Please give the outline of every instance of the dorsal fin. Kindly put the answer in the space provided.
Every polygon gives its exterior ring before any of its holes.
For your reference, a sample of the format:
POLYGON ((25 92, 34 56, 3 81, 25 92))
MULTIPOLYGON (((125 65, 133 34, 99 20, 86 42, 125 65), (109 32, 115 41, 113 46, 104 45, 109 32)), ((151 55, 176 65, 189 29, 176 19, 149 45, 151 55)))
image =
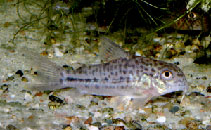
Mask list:
POLYGON ((109 39, 105 37, 101 37, 101 45, 99 51, 100 53, 99 54, 103 61, 105 61, 105 62, 120 58, 129 58, 129 53, 125 52, 120 46, 116 44, 112 41, 109 39))

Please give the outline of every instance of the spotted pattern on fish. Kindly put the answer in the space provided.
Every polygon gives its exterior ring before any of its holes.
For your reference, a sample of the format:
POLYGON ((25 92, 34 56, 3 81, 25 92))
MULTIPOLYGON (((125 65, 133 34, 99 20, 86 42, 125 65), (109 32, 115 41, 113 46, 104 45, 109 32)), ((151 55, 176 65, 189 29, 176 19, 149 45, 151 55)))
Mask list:
MULTIPOLYGON (((76 70, 70 71, 69 73, 65 72, 61 80, 64 86, 68 86, 75 87, 81 90, 85 93, 101 95, 109 95, 109 93, 103 92, 99 93, 96 91, 94 91, 94 88, 99 90, 100 89, 104 90, 107 89, 112 89, 116 91, 128 89, 132 91, 126 91, 128 95, 133 95, 138 90, 139 91, 153 87, 161 89, 163 93, 158 94, 164 94, 174 90, 182 91, 182 90, 186 89, 186 80, 183 73, 176 65, 157 60, 152 59, 138 56, 140 57, 135 57, 131 59, 123 58, 117 59, 112 61, 108 63, 101 64, 89 66, 81 67, 76 70), (172 76, 172 79, 165 79, 165 77, 162 77, 162 73, 166 71, 167 77, 171 72, 172 76), (172 88, 172 84, 177 88, 172 88)), ((122 95, 125 95, 125 92, 122 92, 122 95)))

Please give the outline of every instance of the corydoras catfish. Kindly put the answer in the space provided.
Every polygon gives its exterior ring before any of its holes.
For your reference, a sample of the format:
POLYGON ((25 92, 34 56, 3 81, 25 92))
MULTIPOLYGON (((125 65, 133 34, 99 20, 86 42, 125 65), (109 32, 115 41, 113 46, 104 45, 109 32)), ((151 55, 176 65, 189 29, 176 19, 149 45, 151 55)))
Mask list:
POLYGON ((154 97, 177 91, 187 91, 188 87, 186 79, 184 74, 180 68, 175 65, 171 63, 167 63, 163 61, 153 59, 140 56, 131 56, 127 53, 111 40, 107 38, 101 38, 100 56, 108 62, 100 64, 92 65, 84 65, 74 70, 65 70, 61 67, 52 62, 45 57, 36 55, 32 52, 25 54, 26 57, 31 59, 33 64, 38 68, 38 75, 42 81, 41 83, 34 83, 30 86, 32 90, 40 90, 38 91, 53 90, 60 89, 69 87, 74 88, 69 91, 73 91, 76 93, 89 95, 108 96, 113 96, 118 97, 121 99, 124 97, 128 97, 134 100, 137 105, 143 105, 149 100, 154 97))

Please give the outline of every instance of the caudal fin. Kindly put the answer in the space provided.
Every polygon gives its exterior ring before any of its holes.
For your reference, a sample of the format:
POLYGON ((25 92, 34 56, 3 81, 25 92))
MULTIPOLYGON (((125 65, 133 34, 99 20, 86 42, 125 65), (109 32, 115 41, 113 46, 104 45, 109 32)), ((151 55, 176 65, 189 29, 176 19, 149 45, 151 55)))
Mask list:
POLYGON ((37 90, 41 91, 50 90, 60 89, 66 87, 59 81, 63 78, 62 77, 63 68, 50 61, 50 60, 42 56, 40 56, 40 54, 34 52, 34 51, 27 48, 20 48, 22 49, 18 49, 18 53, 22 54, 25 58, 24 63, 27 63, 37 70, 37 76, 35 80, 31 83, 28 84, 30 90, 37 90))

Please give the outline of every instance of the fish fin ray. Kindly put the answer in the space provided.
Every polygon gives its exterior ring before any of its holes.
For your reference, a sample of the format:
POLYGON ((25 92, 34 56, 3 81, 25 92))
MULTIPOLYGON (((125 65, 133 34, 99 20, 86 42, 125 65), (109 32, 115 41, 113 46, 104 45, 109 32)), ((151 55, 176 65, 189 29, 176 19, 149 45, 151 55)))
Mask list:
POLYGON ((116 108, 120 110, 123 110, 128 107, 128 106, 130 102, 131 98, 127 96, 114 96, 116 97, 112 97, 111 102, 112 105, 116 108))
POLYGON ((50 61, 50 60, 42 56, 39 55, 41 54, 38 54, 31 49, 27 48, 19 48, 18 53, 19 53, 25 57, 24 62, 23 64, 27 63, 29 64, 37 70, 37 76, 35 77, 34 78, 36 82, 36 83, 31 82, 33 83, 28 84, 30 90, 38 90, 43 91, 48 90, 52 90, 64 88, 65 86, 62 85, 60 81, 62 79, 62 75, 63 68, 50 61))
POLYGON ((53 91, 53 90, 65 88, 65 87, 59 84, 57 83, 59 82, 52 82, 48 81, 45 83, 35 83, 31 82, 33 83, 28 83, 26 88, 25 86, 26 91, 27 90, 38 91, 53 91))
POLYGON ((101 37, 101 43, 99 51, 100 52, 99 54, 102 60, 106 62, 120 58, 128 58, 129 56, 129 54, 123 50, 120 46, 116 44, 112 41, 109 39, 105 37, 101 37))
POLYGON ((113 97, 111 101, 111 102, 117 109, 122 110, 130 108, 135 109, 143 108, 146 104, 152 97, 153 96, 146 97, 148 96, 142 97, 137 97, 133 98, 135 97, 125 96, 115 96, 117 97, 113 97))
POLYGON ((151 96, 149 97, 135 98, 134 97, 131 101, 131 105, 130 106, 134 109, 143 108, 146 104, 152 97, 151 96))

